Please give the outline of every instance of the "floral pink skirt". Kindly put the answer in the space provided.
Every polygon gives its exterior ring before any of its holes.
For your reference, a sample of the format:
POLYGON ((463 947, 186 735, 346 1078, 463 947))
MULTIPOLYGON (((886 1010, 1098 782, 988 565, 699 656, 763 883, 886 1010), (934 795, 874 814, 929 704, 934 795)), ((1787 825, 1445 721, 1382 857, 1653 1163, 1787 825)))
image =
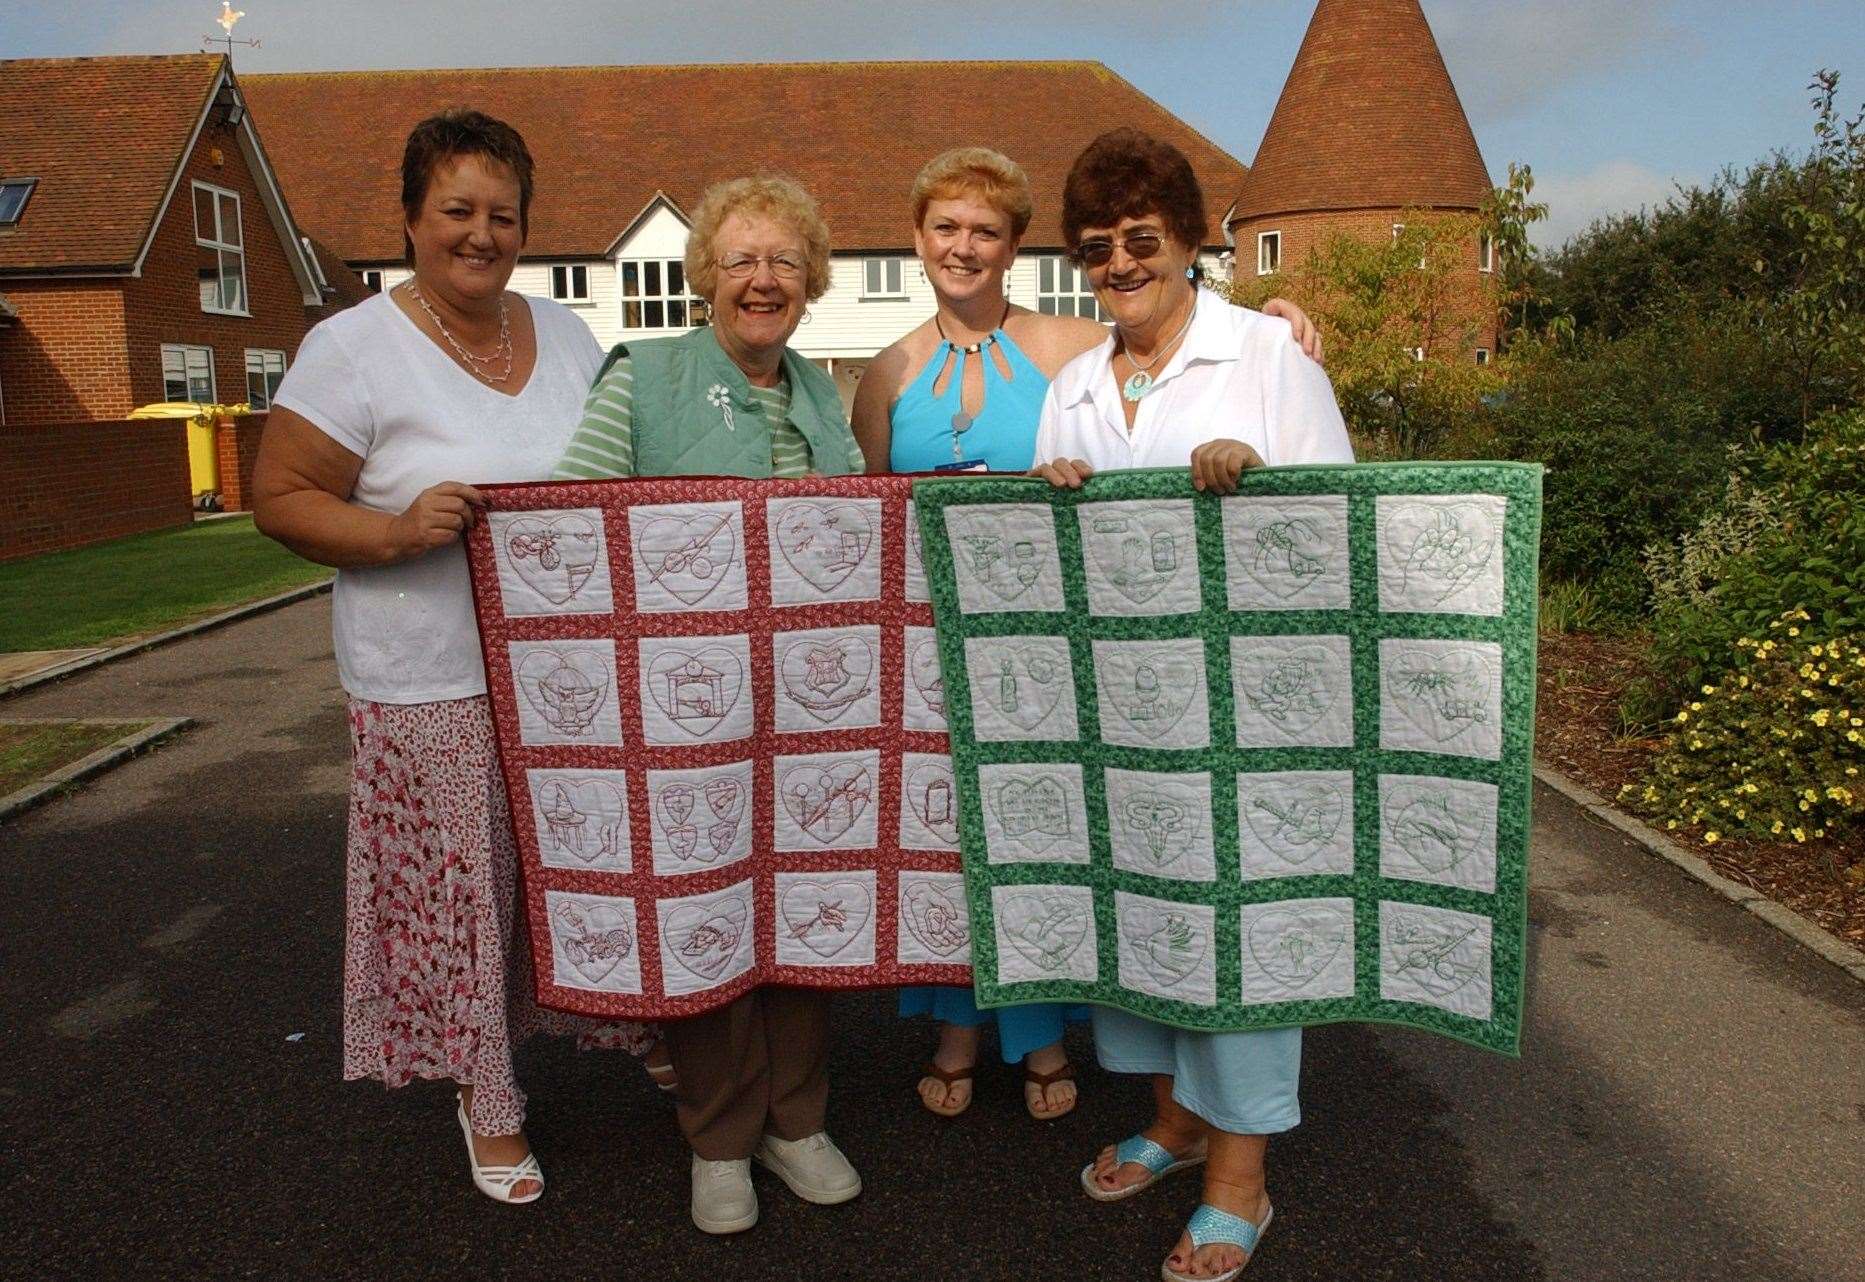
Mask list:
POLYGON ((344 993, 344 1078, 374 1078, 396 1087, 416 1078, 450 1079, 475 1087, 470 1122, 480 1135, 515 1134, 523 1125, 525 1097, 513 1074, 512 1048, 537 1031, 577 1034, 583 1044, 645 1053, 657 1039, 650 1025, 598 1021, 537 1008, 525 931, 514 919, 517 858, 487 700, 483 697, 407 705, 349 700, 353 761, 346 861, 347 888, 344 993))

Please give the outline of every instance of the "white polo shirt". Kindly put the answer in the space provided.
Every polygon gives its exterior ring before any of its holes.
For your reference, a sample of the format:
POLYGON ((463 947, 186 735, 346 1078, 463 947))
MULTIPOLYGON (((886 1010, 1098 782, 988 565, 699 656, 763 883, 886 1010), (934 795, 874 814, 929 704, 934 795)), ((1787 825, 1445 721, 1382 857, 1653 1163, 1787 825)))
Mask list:
POLYGON ((1035 449, 1036 465, 1058 458, 1083 459, 1097 471, 1153 467, 1185 467, 1195 447, 1215 439, 1235 439, 1252 446, 1269 466, 1354 462, 1352 448, 1326 372, 1299 350, 1288 322, 1229 304, 1214 293, 1199 288, 1188 333, 1139 406, 1131 435, 1126 428, 1119 387, 1111 367, 1115 336, 1066 364, 1051 384, 1043 406, 1035 449))

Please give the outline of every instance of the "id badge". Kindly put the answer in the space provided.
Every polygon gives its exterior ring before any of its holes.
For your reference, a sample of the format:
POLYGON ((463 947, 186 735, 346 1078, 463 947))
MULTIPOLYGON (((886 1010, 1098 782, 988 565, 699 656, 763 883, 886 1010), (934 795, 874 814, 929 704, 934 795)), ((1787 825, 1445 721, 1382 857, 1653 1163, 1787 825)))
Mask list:
POLYGON ((956 473, 989 472, 988 461, 981 459, 966 459, 943 464, 935 465, 932 470, 937 473, 956 473))

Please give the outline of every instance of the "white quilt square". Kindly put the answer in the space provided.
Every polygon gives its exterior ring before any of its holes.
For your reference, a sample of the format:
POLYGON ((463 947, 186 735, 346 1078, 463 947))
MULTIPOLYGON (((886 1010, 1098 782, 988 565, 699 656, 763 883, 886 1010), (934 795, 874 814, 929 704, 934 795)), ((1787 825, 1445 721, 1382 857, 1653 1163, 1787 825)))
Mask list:
POLYGON ((679 996, 717 987, 750 970, 755 962, 754 883, 748 879, 720 891, 682 898, 661 898, 657 903, 663 987, 667 996, 679 996))
POLYGON ((774 668, 774 729, 779 732, 814 732, 872 727, 880 724, 881 637, 878 625, 773 633, 771 654, 774 668))
POLYGON ((750 646, 747 634, 724 636, 642 638, 638 641, 640 701, 644 741, 652 745, 681 747, 734 740, 750 736, 754 729, 754 698, 750 682, 750 646))
POLYGON ((747 604, 743 515, 739 502, 725 502, 634 506, 629 511, 637 610, 642 613, 742 610, 747 604))
POLYGON ((1241 960, 1242 1002, 1252 1005, 1289 1001, 1353 997, 1355 990, 1354 904, 1347 898, 1312 898, 1248 904, 1241 906, 1241 960))
POLYGON ((532 769, 525 772, 541 863, 549 867, 628 873, 633 869, 625 771, 532 769))
POLYGON ((915 504, 910 500, 905 504, 904 597, 908 602, 930 602, 930 596, 923 557, 921 532, 915 504))
POLYGON ((1235 611, 1346 609, 1351 605, 1348 502, 1346 495, 1276 497, 1229 497, 1220 502, 1227 561, 1228 608, 1235 611))
POLYGON ((1043 863, 1086 864, 1091 862, 1082 766, 1074 763, 1016 763, 983 765, 978 769, 988 863, 1043 863))
POLYGON ((1209 773, 1145 773, 1109 768, 1104 775, 1113 865, 1119 868, 1155 877, 1204 882, 1217 880, 1212 827, 1212 785, 1209 773))
POLYGON ((1292 747, 1351 747, 1354 741, 1351 648, 1347 636, 1236 636, 1231 638, 1233 702, 1238 746, 1249 748, 1292 747))
POLYGON ((866 966, 875 963, 876 904, 875 899, 876 873, 871 870, 818 873, 776 873, 774 879, 776 961, 782 965, 822 967, 866 966))
POLYGON ((1208 683, 1204 644, 1199 637, 1142 641, 1094 640, 1092 644, 1102 738, 1106 743, 1134 747, 1165 749, 1201 748, 1210 746, 1208 683))
POLYGON ((1380 904, 1380 992, 1384 999, 1429 1005, 1482 1021, 1491 1019, 1493 991, 1492 956, 1492 923, 1488 918, 1446 909, 1383 900, 1380 904))
POLYGON ((1380 865, 1381 876, 1460 887, 1494 894, 1496 880, 1498 789, 1490 783, 1434 777, 1381 774, 1379 778, 1381 822, 1380 865))
POLYGON ((491 512, 487 516, 505 614, 509 617, 612 613, 613 601, 601 510, 593 509, 523 512, 491 512))
POLYGON ((944 509, 961 611, 970 614, 1033 611, 1050 612, 1064 610, 1066 605, 1052 509, 1048 504, 951 504, 944 509))
POLYGON ((849 753, 831 753, 776 757, 773 764, 773 784, 775 791, 775 849, 782 851, 815 851, 873 848, 877 843, 877 808, 879 796, 880 756, 878 749, 849 753))
POLYGON ((964 641, 970 687, 974 738, 980 741, 1077 741, 1080 735, 1070 648, 1066 638, 1040 635, 987 638, 969 637, 964 641))
POLYGON ((1197 612, 1202 608, 1198 552, 1192 502, 1185 500, 1096 502, 1077 507, 1089 610, 1092 615, 1157 616, 1197 612))
POLYGON ((508 652, 516 693, 520 740, 525 745, 621 745, 623 740, 617 694, 614 643, 610 638, 537 642, 508 642, 508 652))
POLYGON ((904 628, 904 644, 902 723, 904 729, 942 733, 947 733, 946 696, 936 629, 910 625, 904 628))
POLYGON ((635 900, 548 890, 545 896, 552 941, 552 978, 560 986, 590 991, 641 994, 642 987, 635 900))
POLYGON ((772 602, 776 605, 802 605, 879 599, 882 563, 882 511, 879 499, 801 497, 767 500, 766 514, 770 560, 772 602))
POLYGON ((898 840, 901 848, 953 852, 958 851, 958 806, 950 757, 943 754, 903 753, 901 759, 901 803, 898 824, 898 840))
POLYGON ((1093 982, 1098 976, 1098 946, 1092 889, 1087 886, 1051 884, 1022 886, 992 886, 992 898, 999 984, 1059 979, 1093 982))
POLYGON ((1216 1005, 1216 948, 1214 935, 1215 909, 1208 905, 1182 903, 1115 891, 1118 941, 1118 982, 1125 988, 1194 1005, 1216 1005))
POLYGON ((754 829, 752 761, 744 761, 696 769, 647 771, 647 786, 654 871, 660 877, 708 871, 726 866, 750 856, 754 829))
POLYGON ((1246 880, 1302 875, 1351 874, 1354 870, 1354 793, 1352 772, 1289 771, 1237 774, 1238 826, 1242 877, 1246 880))
POLYGON ((1447 613, 1499 617, 1504 611, 1504 533, 1508 501, 1505 496, 1474 494, 1447 496, 1381 496, 1376 499, 1379 609, 1386 612, 1447 613))
POLYGON ((896 957, 900 963, 969 965, 971 958, 971 938, 963 873, 902 869, 898 875, 899 907, 896 957))
POLYGON ((1501 647, 1497 642, 1462 640, 1381 639, 1379 646, 1381 667, 1380 744, 1383 749, 1455 755, 1494 761, 1500 759, 1502 742, 1501 647))

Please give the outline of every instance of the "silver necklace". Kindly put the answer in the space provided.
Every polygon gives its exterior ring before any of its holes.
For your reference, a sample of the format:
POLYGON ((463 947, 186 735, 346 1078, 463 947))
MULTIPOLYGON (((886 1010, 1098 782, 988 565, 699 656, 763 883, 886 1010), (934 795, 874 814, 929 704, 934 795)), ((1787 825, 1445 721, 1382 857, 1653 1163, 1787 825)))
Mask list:
POLYGON ((1149 371, 1174 348, 1188 330, 1195 314, 1196 298, 1194 294, 1193 306, 1188 312, 1186 319, 1172 339, 1156 351, 1153 357, 1144 364, 1139 363, 1124 346, 1121 354, 1135 371, 1122 386, 1122 395, 1127 402, 1138 403, 1151 391, 1155 382, 1149 371))
POLYGON ((963 449, 960 437, 973 426, 976 417, 964 411, 962 404, 964 364, 966 356, 983 354, 996 340, 996 336, 1007 322, 1010 310, 1010 301, 1006 298, 1002 317, 992 332, 982 337, 979 342, 961 346, 953 342, 946 334, 937 312, 934 318, 936 329, 945 347, 958 354, 954 380, 959 388, 959 410, 951 416, 952 445, 954 462, 963 462, 963 449))
POLYGON ((514 360, 514 349, 510 334, 508 309, 502 292, 498 302, 500 329, 498 348, 486 356, 479 356, 468 350, 447 327, 414 280, 408 282, 409 291, 426 314, 475 376, 489 383, 504 383, 511 376, 514 360), (495 375, 483 367, 501 358, 505 361, 503 372, 495 375))

